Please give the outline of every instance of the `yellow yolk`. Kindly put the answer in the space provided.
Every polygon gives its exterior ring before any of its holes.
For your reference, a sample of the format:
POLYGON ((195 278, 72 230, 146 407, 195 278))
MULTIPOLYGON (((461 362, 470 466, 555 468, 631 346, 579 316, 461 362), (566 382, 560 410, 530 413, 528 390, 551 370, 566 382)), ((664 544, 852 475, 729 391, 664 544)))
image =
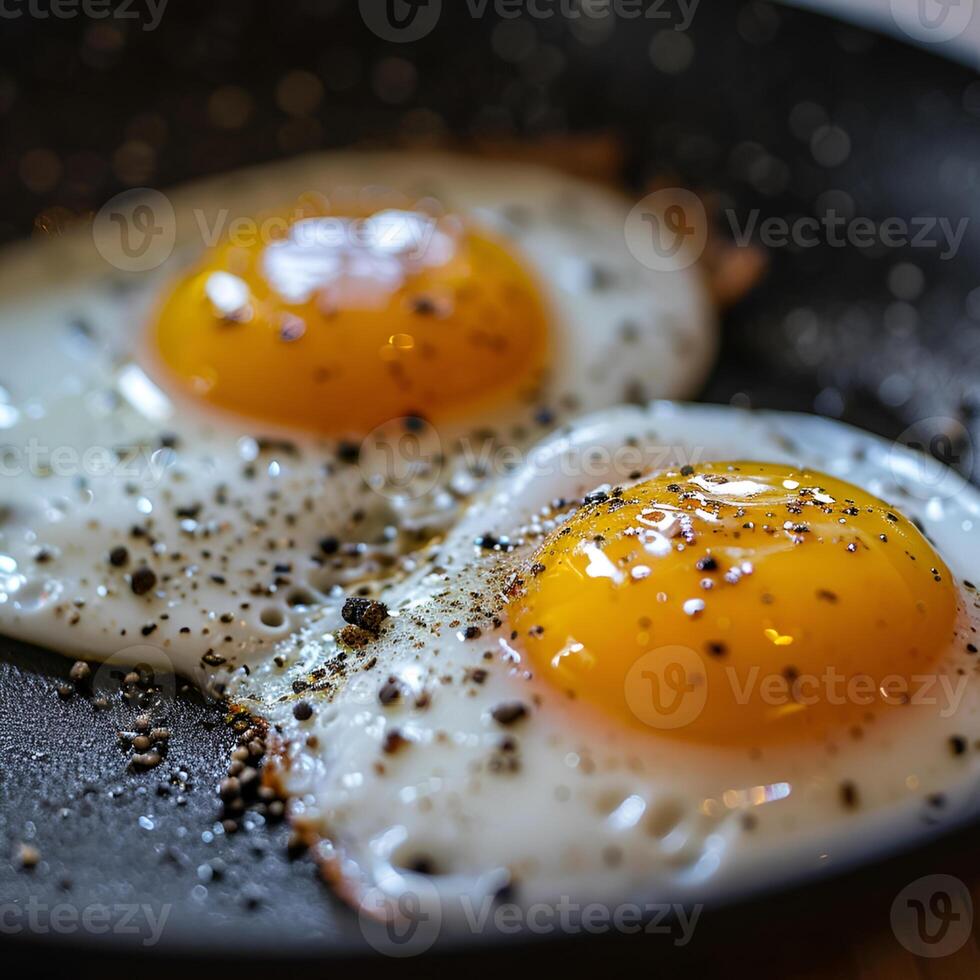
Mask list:
POLYGON ((952 639, 957 611, 956 590, 947 567, 913 524, 888 505, 849 484, 826 475, 767 464, 716 462, 663 475, 589 501, 545 540, 515 586, 508 612, 514 645, 534 671, 577 700, 590 703, 630 725, 707 742, 770 744, 803 736, 860 736, 860 728, 883 711, 900 712, 927 683, 930 696, 938 697, 935 675, 952 639))
POLYGON ((517 256, 487 234, 453 220, 395 208, 368 211, 357 217, 336 216, 322 207, 307 208, 297 220, 261 225, 275 229, 273 240, 230 241, 212 250, 195 270, 177 282, 161 307, 151 335, 157 358, 180 386, 215 406, 281 426, 334 435, 364 435, 385 422, 419 415, 435 423, 532 395, 543 375, 549 341, 546 310, 535 283, 517 256))

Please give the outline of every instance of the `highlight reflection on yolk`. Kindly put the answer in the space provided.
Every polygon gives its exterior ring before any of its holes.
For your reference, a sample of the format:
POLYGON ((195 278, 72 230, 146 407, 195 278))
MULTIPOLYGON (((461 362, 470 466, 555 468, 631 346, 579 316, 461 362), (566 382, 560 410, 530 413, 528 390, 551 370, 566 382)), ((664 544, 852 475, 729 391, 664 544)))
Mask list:
POLYGON ((630 725, 659 727, 666 734, 719 743, 769 744, 806 735, 853 735, 880 710, 898 711, 950 647, 956 616, 956 590, 947 567, 912 523, 884 503, 849 484, 817 472, 800 472, 769 464, 719 462, 665 474, 587 504, 549 536, 535 554, 514 591, 508 611, 515 646, 536 672, 576 699, 593 704, 630 725))
POLYGON ((200 266, 178 282, 163 303, 154 327, 153 341, 159 361, 183 387, 216 406, 271 423, 333 435, 365 435, 381 423, 408 416, 422 416, 436 423, 533 392, 542 377, 549 342, 546 310, 534 282, 515 255, 490 236, 453 220, 395 208, 368 210, 354 217, 332 214, 324 204, 307 205, 298 220, 282 221, 275 241, 228 242, 210 251, 200 266))

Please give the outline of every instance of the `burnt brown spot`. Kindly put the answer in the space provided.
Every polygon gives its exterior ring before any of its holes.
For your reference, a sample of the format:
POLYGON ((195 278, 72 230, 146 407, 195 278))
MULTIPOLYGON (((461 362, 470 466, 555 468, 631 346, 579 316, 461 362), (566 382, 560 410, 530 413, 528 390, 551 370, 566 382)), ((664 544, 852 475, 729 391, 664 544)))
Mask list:
POLYGON ((385 604, 377 601, 361 597, 348 597, 345 602, 341 612, 342 618, 349 624, 374 633, 378 631, 381 625, 388 616, 388 610, 385 604))

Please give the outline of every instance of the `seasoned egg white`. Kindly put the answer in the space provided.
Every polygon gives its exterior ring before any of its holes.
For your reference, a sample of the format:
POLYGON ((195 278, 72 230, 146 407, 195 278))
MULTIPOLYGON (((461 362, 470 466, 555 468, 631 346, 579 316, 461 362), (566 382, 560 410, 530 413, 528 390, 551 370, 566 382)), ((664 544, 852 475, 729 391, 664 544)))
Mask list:
MULTIPOLYGON (((236 684, 239 702, 273 722, 279 745, 276 779, 292 798, 293 819, 318 845, 323 867, 344 895, 383 917, 405 897, 459 916, 503 890, 516 902, 708 901, 845 867, 903 846, 976 813, 977 741, 980 734, 976 649, 980 602, 976 594, 980 494, 962 479, 904 448, 820 417, 659 403, 647 409, 617 409, 580 420, 551 437, 472 507, 442 541, 416 559, 417 569, 397 583, 371 588, 363 598, 383 602, 388 618, 349 632, 367 607, 330 608, 279 649, 279 666, 268 661, 236 684), (899 698, 869 718, 856 699, 828 714, 829 725, 786 736, 768 719, 720 738, 711 725, 742 724, 738 713, 689 719, 688 735, 593 703, 588 683, 574 699, 530 653, 534 639, 515 632, 513 591, 526 588, 542 543, 560 546, 562 530, 593 511, 608 518, 652 472, 669 471, 673 494, 741 494, 750 502, 749 476, 715 473, 710 460, 759 460, 844 481, 887 502, 879 509, 854 507, 817 489, 817 480, 788 480, 773 523, 734 564, 731 550, 700 566, 714 585, 652 601, 649 631, 657 632, 659 601, 701 624, 712 623, 712 603, 729 593, 765 612, 766 598, 753 589, 765 566, 760 541, 783 541, 843 561, 877 555, 917 583, 927 606, 945 596, 949 630, 926 638, 937 649, 908 705, 899 698), (842 530, 816 542, 805 538, 823 520, 842 530), (929 555, 932 541, 942 567, 920 569, 911 558, 929 555), (927 541, 902 515, 921 522, 927 541)), ((777 588, 776 605, 802 595, 808 622, 758 633, 781 670, 834 615, 862 614, 845 603, 888 601, 873 578, 830 594, 829 582, 803 574, 777 588)), ((908 661, 880 646, 852 651, 856 668, 908 670, 908 661)), ((712 550, 703 523, 688 541, 683 523, 666 537, 668 556, 682 546, 712 550)), ((603 566, 604 542, 599 542, 583 583, 617 572, 603 566)), ((703 664, 715 669, 712 650, 698 649, 703 664)), ((616 605, 598 626, 618 624, 616 605)), ((655 551, 663 542, 653 533, 647 542, 655 551)), ((704 523, 718 509, 707 502, 704 523)), ((664 528, 662 512, 649 519, 664 528)))

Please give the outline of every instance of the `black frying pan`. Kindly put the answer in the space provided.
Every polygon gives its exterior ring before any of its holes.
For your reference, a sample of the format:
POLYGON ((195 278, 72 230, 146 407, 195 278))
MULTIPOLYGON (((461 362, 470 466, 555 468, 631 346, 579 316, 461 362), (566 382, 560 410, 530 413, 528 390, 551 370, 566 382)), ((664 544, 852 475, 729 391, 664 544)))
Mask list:
MULTIPOLYGON (((139 182, 159 186, 296 151, 443 131, 463 139, 612 129, 627 147, 626 178, 638 188, 656 174, 715 193, 725 227, 741 229, 751 217, 821 215, 831 207, 873 219, 969 219, 955 258, 936 246, 774 248, 767 281, 727 316, 722 358, 703 395, 706 400, 829 413, 892 438, 908 430, 953 465, 973 465, 964 431, 976 433, 980 303, 970 298, 980 254, 974 167, 980 156, 980 91, 972 72, 891 40, 796 11, 755 3, 700 6, 682 40, 657 41, 660 66, 689 62, 682 72, 664 72, 651 61, 651 41, 680 23, 679 8, 663 5, 672 18, 619 23, 610 36, 589 36, 561 17, 516 26, 492 14, 476 21, 462 2, 447 3, 437 28, 416 44, 392 45, 367 30, 354 3, 221 1, 167 8, 156 30, 142 31, 140 21, 10 20, 0 25, 3 236, 26 236, 36 219, 99 206, 134 175, 112 155, 128 139, 154 143, 150 169, 139 182), (298 67, 320 75, 326 94, 312 121, 290 127, 273 94, 281 76, 298 67), (20 184, 19 160, 38 145, 54 150, 66 168, 55 186, 29 192, 20 184), (216 128, 208 112, 208 96, 229 83, 248 93, 252 115, 239 129, 216 128), (849 134, 845 153, 835 126, 849 134)), ((86 697, 58 697, 70 665, 52 654, 4 642, 0 648, 0 906, 136 906, 125 933, 87 934, 46 924, 14 934, 0 917, 0 948, 24 970, 112 963, 141 969, 256 963, 359 958, 367 951, 355 918, 318 883, 311 861, 287 857, 287 827, 257 820, 235 835, 213 833, 221 811, 215 793, 235 740, 221 708, 185 692, 157 707, 174 731, 166 763, 149 774, 133 774, 115 735, 132 724, 133 708, 115 695, 101 711, 86 697), (41 862, 29 872, 15 859, 22 842, 37 848, 41 862), (159 942, 144 950, 164 907, 170 910, 159 942)), ((642 936, 511 944, 473 956, 466 946, 440 950, 447 968, 509 970, 517 962, 552 968, 565 959, 602 966, 651 963, 708 972, 757 954, 757 930, 764 928, 768 960, 779 970, 834 955, 821 938, 831 926, 841 942, 887 920, 888 901, 916 870, 969 872, 979 861, 964 855, 966 833, 905 858, 795 893, 707 914, 690 947, 675 949, 670 937, 642 936)))

